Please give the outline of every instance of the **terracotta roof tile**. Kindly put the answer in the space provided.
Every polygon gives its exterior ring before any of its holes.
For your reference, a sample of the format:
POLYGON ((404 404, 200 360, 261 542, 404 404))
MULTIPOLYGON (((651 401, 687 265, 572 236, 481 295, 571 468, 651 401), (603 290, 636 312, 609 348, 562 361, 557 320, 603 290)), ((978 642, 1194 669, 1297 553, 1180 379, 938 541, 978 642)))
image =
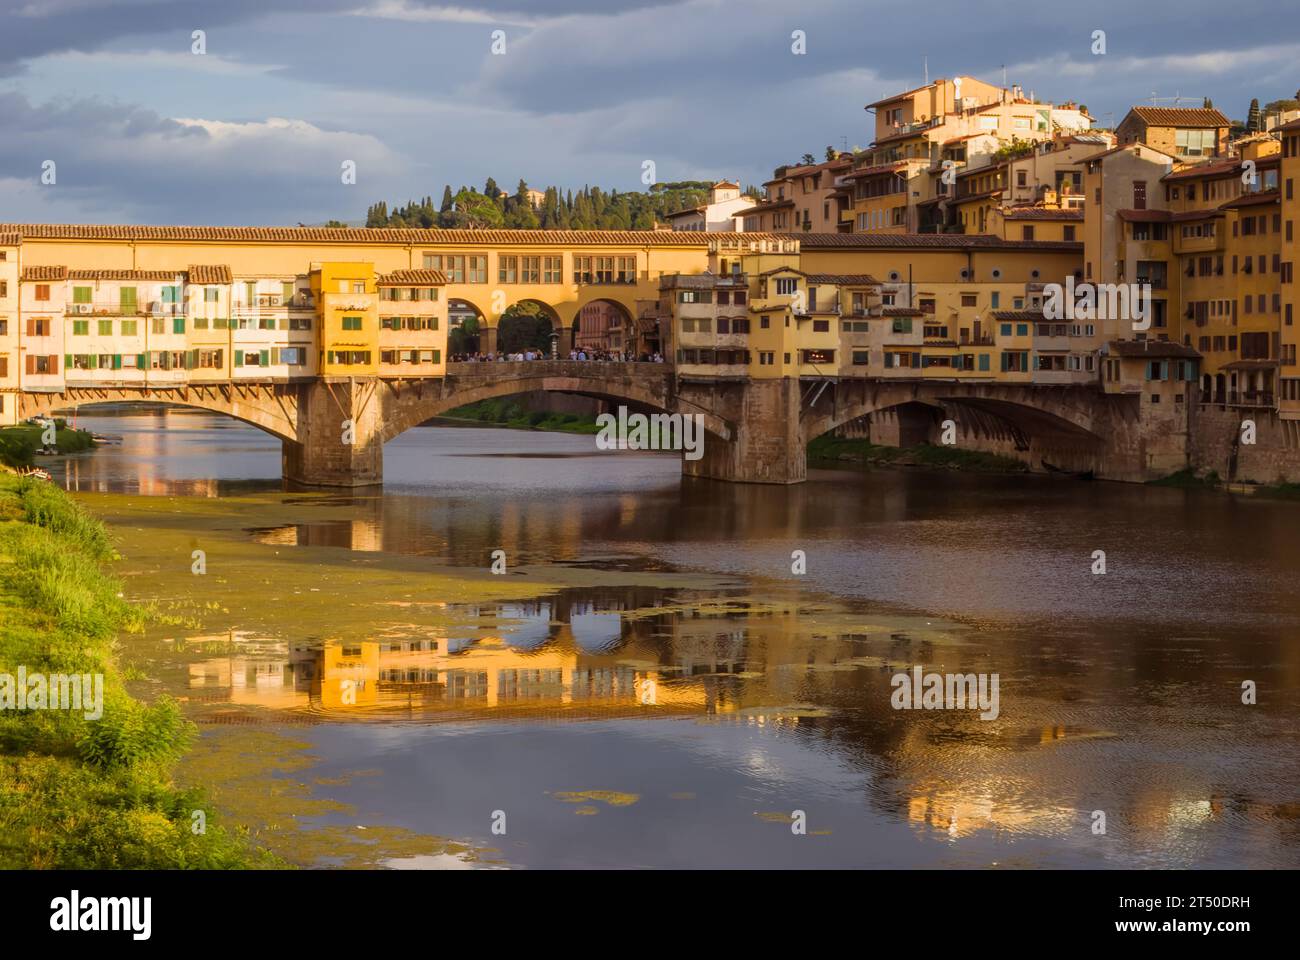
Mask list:
POLYGON ((807 282, 840 285, 877 285, 881 282, 869 274, 831 274, 819 273, 817 274, 808 274, 806 278, 807 282))
POLYGON ((1231 121, 1217 109, 1209 108, 1171 108, 1136 106, 1129 111, 1151 126, 1192 127, 1229 127, 1231 121))
POLYGON ((66 266, 31 266, 23 269, 20 280, 27 281, 61 281, 66 279, 68 275, 68 270, 66 266))
POLYGON ((442 272, 430 269, 404 269, 381 275, 377 279, 377 286, 438 286, 447 284, 446 277, 442 272))
POLYGON ((0 246, 17 246, 21 245, 22 237, 20 233, 16 232, 0 232, 0 246))
POLYGON ((89 280, 108 281, 131 280, 147 282, 167 282, 177 280, 181 271, 151 270, 108 269, 79 269, 67 271, 68 280, 89 280))
POLYGON ((1274 189, 1245 194, 1221 204, 1218 209, 1223 210, 1251 206, 1272 204, 1278 202, 1280 195, 1278 189, 1274 189))
POLYGON ((233 282, 232 269, 227 265, 189 265, 186 270, 190 284, 228 284, 233 282))
POLYGON ((1050 209, 1034 207, 1009 207, 1000 211, 1004 219, 1027 220, 1043 220, 1054 221, 1058 220, 1071 221, 1083 221, 1084 214, 1082 209, 1050 209))
POLYGON ((925 249, 929 248, 948 249, 1017 250, 1047 252, 1081 252, 1083 247, 1081 242, 1051 241, 1025 241, 1005 240, 997 236, 970 234, 881 234, 847 233, 807 233, 789 235, 800 240, 802 250, 841 248, 890 249, 925 249))
POLYGON ((1191 347, 1171 341, 1133 340, 1124 340, 1120 341, 1111 341, 1106 344, 1106 351, 1119 357, 1132 358, 1180 358, 1199 359, 1202 355, 1191 347))
POLYGON ((546 245, 707 246, 710 236, 702 232, 590 230, 448 229, 271 227, 163 226, 55 224, 7 224, 0 224, 0 232, 17 232, 27 239, 321 243, 446 244, 491 244, 546 245))

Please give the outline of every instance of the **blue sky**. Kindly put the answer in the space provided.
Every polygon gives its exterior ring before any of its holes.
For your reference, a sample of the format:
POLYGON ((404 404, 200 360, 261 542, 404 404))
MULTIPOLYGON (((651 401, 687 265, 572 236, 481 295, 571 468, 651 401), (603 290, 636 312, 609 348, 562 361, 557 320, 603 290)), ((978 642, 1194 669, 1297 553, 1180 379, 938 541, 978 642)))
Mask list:
POLYGON ((1300 87, 1300 34, 1280 26, 1294 21, 1293 7, 1256 0, 1144 4, 1115 0, 1066 5, 932 0, 924 4, 854 0, 503 0, 461 0, 456 5, 405 0, 0 0, 0 220, 223 224, 274 224, 362 218, 370 202, 441 194, 443 183, 480 185, 488 174, 511 190, 521 176, 534 186, 641 188, 642 163, 653 159, 659 180, 731 178, 758 184, 778 165, 832 145, 865 146, 871 138, 866 102, 921 84, 924 56, 932 78, 960 73, 999 83, 1003 74, 1044 100, 1083 102, 1103 122, 1116 123, 1131 104, 1181 95, 1193 106, 1207 95, 1232 118, 1244 118, 1251 97, 1288 98, 1300 87), (1092 32, 1106 30, 1106 55, 1092 54, 1092 32), (344 160, 356 163, 357 184, 340 182, 344 160), (205 31, 206 54, 192 54, 192 31, 205 31), (41 184, 42 162, 55 161, 56 183, 41 184), (806 34, 806 54, 790 52, 795 29, 806 34), (491 53, 495 30, 504 31, 505 53, 491 53))

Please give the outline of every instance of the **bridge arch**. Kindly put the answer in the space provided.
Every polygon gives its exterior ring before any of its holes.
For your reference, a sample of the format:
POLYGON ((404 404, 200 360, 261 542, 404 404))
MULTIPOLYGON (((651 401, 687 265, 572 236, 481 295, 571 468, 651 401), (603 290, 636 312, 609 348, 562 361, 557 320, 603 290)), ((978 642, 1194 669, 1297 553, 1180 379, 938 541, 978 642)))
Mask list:
POLYGON ((381 439, 383 443, 418 425, 453 408, 488 399, 538 391, 574 394, 635 405, 663 413, 700 414, 706 431, 721 442, 730 442, 736 434, 732 422, 683 398, 673 396, 667 386, 672 376, 660 368, 651 377, 634 368, 664 365, 582 361, 535 361, 452 364, 448 368, 448 376, 438 383, 390 383, 384 402, 381 439))
POLYGON ((829 399, 818 396, 806 406, 801 421, 805 441, 811 441, 863 416, 916 404, 939 413, 955 408, 999 420, 1009 425, 1013 433, 1075 443, 1100 445, 1103 441, 1095 416, 1096 392, 1083 388, 1025 385, 1013 388, 1005 384, 924 383, 918 382, 882 383, 877 382, 858 384, 840 382, 829 399))
POLYGON ((110 404, 137 404, 182 406, 222 414, 254 427, 281 440, 297 441, 300 394, 296 385, 280 384, 222 384, 209 387, 194 385, 179 390, 121 387, 106 389, 90 387, 68 387, 61 393, 20 395, 18 415, 21 420, 55 411, 110 404))

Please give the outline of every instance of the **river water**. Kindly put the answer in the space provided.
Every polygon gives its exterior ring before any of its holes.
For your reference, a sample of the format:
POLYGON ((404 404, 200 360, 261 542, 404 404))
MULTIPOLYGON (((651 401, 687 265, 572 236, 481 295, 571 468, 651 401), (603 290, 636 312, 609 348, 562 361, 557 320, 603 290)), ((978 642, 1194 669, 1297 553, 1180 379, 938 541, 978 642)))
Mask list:
POLYGON ((672 455, 596 451, 593 437, 440 425, 413 429, 386 446, 383 491, 283 493, 278 441, 227 418, 175 409, 80 415, 77 425, 122 438, 121 444, 49 462, 56 478, 113 528, 127 595, 155 608, 153 625, 121 643, 138 694, 179 697, 202 735, 178 776, 207 789, 217 815, 295 864, 398 867, 1296 867, 1300 858, 1300 503, 1107 483, 894 470, 812 469, 807 484, 782 489, 683 479, 672 455), (890 678, 919 666, 932 672, 998 675, 997 717, 969 709, 896 710, 890 678))

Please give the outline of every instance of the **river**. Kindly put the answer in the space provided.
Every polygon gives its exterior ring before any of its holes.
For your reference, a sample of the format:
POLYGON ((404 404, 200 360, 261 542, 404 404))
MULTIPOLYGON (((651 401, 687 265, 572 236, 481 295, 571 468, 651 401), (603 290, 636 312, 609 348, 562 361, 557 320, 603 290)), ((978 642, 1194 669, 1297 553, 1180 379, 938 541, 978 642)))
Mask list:
POLYGON ((82 411, 77 423, 123 442, 48 463, 56 478, 113 528, 127 595, 155 608, 148 632, 121 641, 137 693, 179 697, 203 734, 178 776, 209 791, 217 817, 248 826, 254 839, 302 866, 450 867, 1297 867, 1300 857, 1300 504, 1208 492, 1048 479, 880 469, 811 469, 806 485, 765 488, 683 479, 672 455, 596 450, 593 437, 453 426, 417 427, 387 445, 383 491, 284 493, 277 440, 234 421, 193 410, 82 411), (999 711, 893 709, 891 677, 919 665, 928 672, 998 674, 999 711), (1258 703, 1243 704, 1243 682, 1253 682, 1258 703))

